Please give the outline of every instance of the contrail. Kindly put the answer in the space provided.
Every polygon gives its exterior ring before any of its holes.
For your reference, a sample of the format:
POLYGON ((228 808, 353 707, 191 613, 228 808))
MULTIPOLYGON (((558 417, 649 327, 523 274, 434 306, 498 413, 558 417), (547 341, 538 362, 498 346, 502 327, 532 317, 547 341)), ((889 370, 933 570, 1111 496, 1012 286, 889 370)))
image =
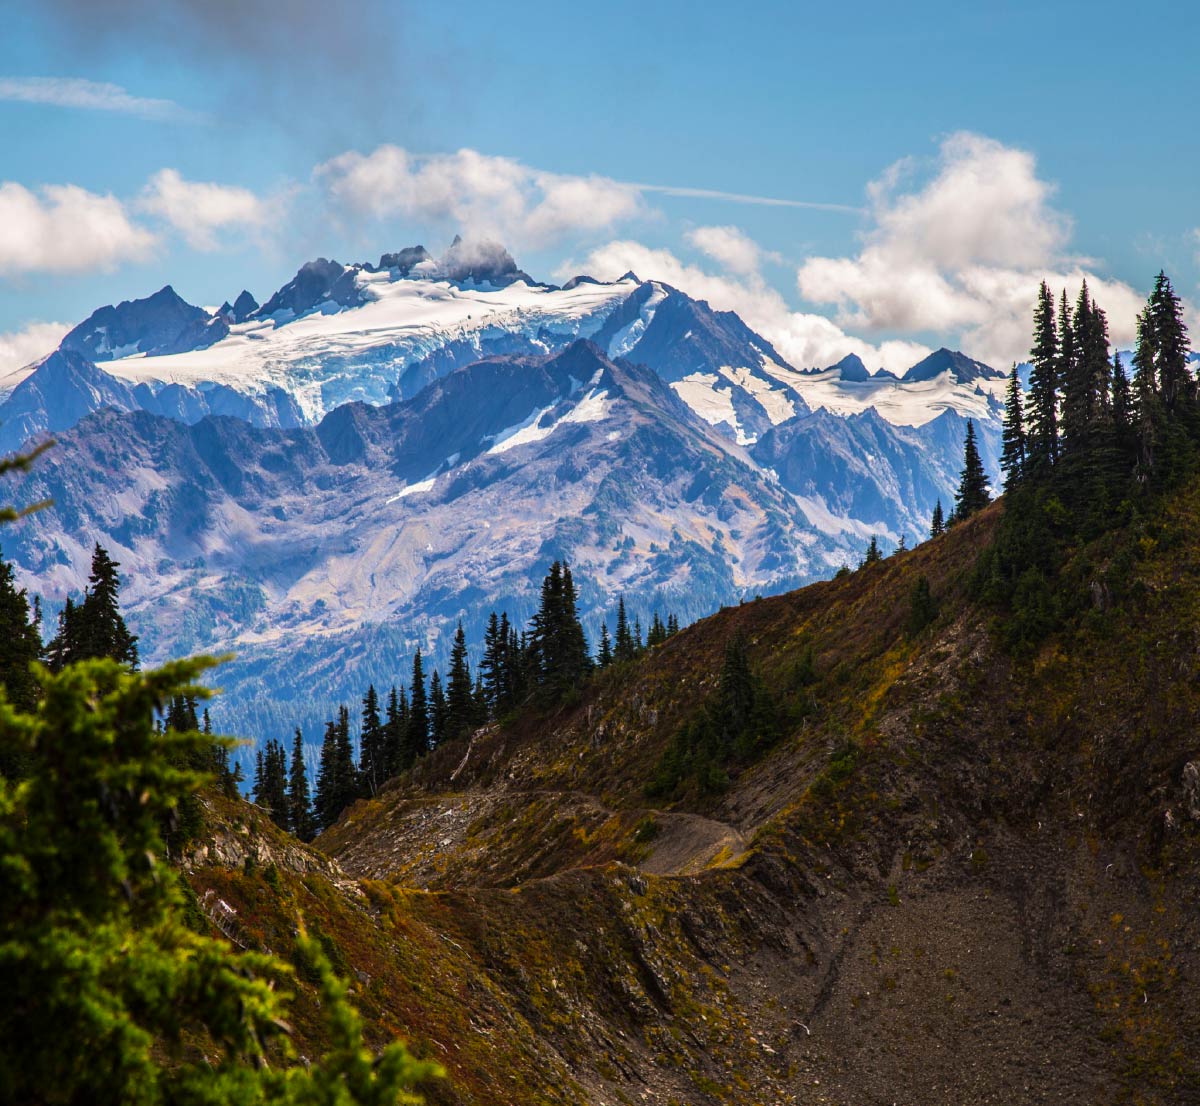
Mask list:
POLYGON ((864 214, 864 208, 849 205, 767 197, 700 188, 657 185, 629 182, 627 186, 641 191, 681 197, 722 200, 736 203, 828 211, 846 214, 864 214))

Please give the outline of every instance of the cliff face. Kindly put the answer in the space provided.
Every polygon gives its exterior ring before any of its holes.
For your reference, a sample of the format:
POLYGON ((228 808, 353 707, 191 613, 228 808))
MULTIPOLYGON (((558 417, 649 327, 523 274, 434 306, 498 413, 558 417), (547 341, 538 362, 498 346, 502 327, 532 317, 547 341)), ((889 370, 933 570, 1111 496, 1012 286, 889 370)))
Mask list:
POLYGON ((999 504, 936 540, 840 579, 725 611, 678 634, 634 664, 603 673, 569 707, 521 717, 436 752, 370 802, 359 803, 316 844, 359 884, 339 887, 327 871, 286 869, 195 867, 193 886, 220 894, 251 934, 286 943, 288 911, 299 909, 327 936, 357 983, 359 1003, 379 1034, 398 1032, 445 1064, 451 1079, 428 1093, 433 1101, 472 1103, 1179 1103, 1200 1100, 1200 880, 1199 579, 1193 569, 1200 486, 1176 496, 1154 522, 1081 551, 1066 576, 1093 595, 1093 610, 1027 660, 997 650, 985 611, 967 597, 973 567, 1003 508, 999 504), (645 793, 680 731, 715 692, 727 643, 740 634, 769 698, 775 737, 726 761, 727 784, 706 790, 687 774, 654 800, 645 793), (909 637, 912 586, 925 575, 939 610, 933 625, 909 637))

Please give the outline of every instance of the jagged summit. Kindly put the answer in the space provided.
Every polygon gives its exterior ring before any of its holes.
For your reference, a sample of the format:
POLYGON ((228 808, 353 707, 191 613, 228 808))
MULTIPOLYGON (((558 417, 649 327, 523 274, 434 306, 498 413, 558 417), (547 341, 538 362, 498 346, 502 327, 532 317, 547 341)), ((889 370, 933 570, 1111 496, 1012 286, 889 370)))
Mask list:
POLYGON ((907 382, 920 382, 932 380, 948 370, 953 379, 962 384, 972 383, 979 380, 990 380, 1003 379, 1005 374, 1001 371, 971 358, 960 352, 942 347, 907 370, 901 379, 907 382))
POLYGON ((857 354, 849 353, 829 368, 838 371, 842 381, 853 382, 862 382, 871 378, 871 374, 861 359, 857 354))
POLYGON ((164 355, 207 346, 218 341, 228 333, 228 327, 220 317, 211 316, 202 308, 189 304, 168 284, 150 296, 100 308, 68 333, 59 345, 61 349, 81 354, 93 361, 106 361, 135 354, 164 355))

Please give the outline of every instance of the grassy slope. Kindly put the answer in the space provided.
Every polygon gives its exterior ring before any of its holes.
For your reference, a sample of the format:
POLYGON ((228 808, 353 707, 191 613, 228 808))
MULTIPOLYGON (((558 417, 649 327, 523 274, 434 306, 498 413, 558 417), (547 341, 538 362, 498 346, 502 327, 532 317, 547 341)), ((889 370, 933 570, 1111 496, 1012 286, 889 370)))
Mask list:
POLYGON ((1124 599, 1019 663, 996 653, 982 613, 965 597, 973 564, 1003 508, 996 506, 942 538, 848 577, 723 612, 681 633, 632 667, 603 674, 576 704, 549 717, 528 716, 436 754, 372 802, 358 804, 318 845, 366 883, 356 895, 283 855, 273 889, 262 874, 199 866, 193 884, 219 889, 257 940, 284 942, 295 906, 327 933, 359 980, 359 1000, 381 1034, 399 1031, 451 1069, 436 1099, 461 1102, 994 1102, 1200 1102, 1200 916, 1197 912, 1200 824, 1188 814, 1181 771, 1200 755, 1198 487, 1177 496, 1155 525, 1081 553, 1069 575, 1081 586, 1107 579, 1118 544, 1137 554, 1124 599), (642 789, 668 740, 716 682, 726 640, 741 631, 787 722, 781 740, 754 763, 736 768, 726 792, 651 806, 642 789), (942 615, 914 642, 902 634, 916 575, 928 576, 942 615), (795 668, 809 645, 816 655, 817 683, 800 687, 795 668))

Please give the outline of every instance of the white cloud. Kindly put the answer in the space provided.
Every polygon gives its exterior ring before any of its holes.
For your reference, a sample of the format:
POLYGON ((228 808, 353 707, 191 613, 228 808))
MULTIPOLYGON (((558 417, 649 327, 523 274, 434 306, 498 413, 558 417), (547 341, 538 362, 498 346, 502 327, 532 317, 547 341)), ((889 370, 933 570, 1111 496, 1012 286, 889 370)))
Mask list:
POLYGON ((792 311, 778 291, 768 285, 757 271, 732 275, 716 275, 682 261, 669 250, 650 248, 636 241, 614 241, 591 252, 582 264, 568 264, 559 270, 560 277, 583 271, 599 279, 615 279, 630 269, 643 279, 659 279, 718 309, 735 311, 748 325, 768 339, 784 359, 797 368, 828 366, 852 351, 859 354, 870 367, 885 367, 896 371, 906 369, 929 352, 928 346, 900 339, 873 344, 852 337, 824 316, 792 311))
POLYGON ((152 177, 143 192, 138 205, 141 209, 164 220, 180 233, 192 248, 208 252, 218 248, 217 232, 231 228, 261 229, 267 224, 270 212, 267 204, 249 189, 210 182, 187 181, 174 169, 162 169, 152 177))
POLYGON ((797 285, 802 296, 813 303, 834 305, 839 325, 877 332, 935 333, 977 357, 1001 365, 1026 355, 1037 288, 1043 278, 1056 288, 1066 286, 1073 300, 1085 276, 1096 300, 1107 312, 1114 342, 1124 346, 1133 340, 1135 315, 1145 297, 1124 283, 1099 277, 1086 260, 1067 254, 1071 220, 1051 206, 1053 186, 1037 177, 1034 155, 979 135, 959 132, 942 141, 933 176, 922 184, 913 181, 917 166, 911 158, 898 163, 868 187, 872 224, 856 257, 811 257, 797 270, 797 285))
POLYGON ((62 339, 70 328, 70 324, 54 322, 33 322, 16 332, 0 333, 0 385, 4 375, 26 366, 56 349, 62 339))
POLYGON ((74 185, 46 185, 36 193, 15 182, 0 183, 0 277, 37 272, 69 273, 111 268, 124 261, 146 260, 157 242, 153 233, 131 221, 123 203, 111 195, 99 195, 74 185))
POLYGON ((721 226, 703 226, 692 229, 684 236, 689 243, 733 273, 745 275, 757 272, 765 258, 778 259, 778 255, 769 254, 737 227, 725 225, 721 226))
POLYGON ((0 77, 0 100, 122 113, 153 120, 182 121, 198 121, 204 117, 181 107, 170 100, 134 96, 118 85, 79 78, 47 77, 0 77))
POLYGON ((494 237, 517 246, 539 247, 551 244, 572 233, 603 230, 644 210, 637 188, 600 176, 577 176, 549 173, 529 167, 514 159, 487 155, 466 148, 450 154, 417 155, 395 145, 382 145, 369 154, 347 152, 317 167, 315 175, 336 205, 352 214, 376 218, 400 216, 446 224, 472 237, 494 237))

